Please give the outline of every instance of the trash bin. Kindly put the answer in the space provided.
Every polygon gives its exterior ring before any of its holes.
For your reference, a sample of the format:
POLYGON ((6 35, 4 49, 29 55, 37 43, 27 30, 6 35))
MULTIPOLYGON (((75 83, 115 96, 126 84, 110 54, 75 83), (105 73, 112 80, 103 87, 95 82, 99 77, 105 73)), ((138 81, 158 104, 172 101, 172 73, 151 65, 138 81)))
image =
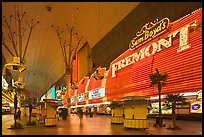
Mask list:
MULTIPOLYGON (((156 124, 160 125, 159 124, 159 116, 156 116, 156 124)), ((163 117, 161 117, 161 124, 163 124, 163 117)))
POLYGON ((64 120, 66 120, 68 116, 68 109, 66 108, 59 108, 57 109, 58 119, 61 118, 64 120))
POLYGON ((93 117, 93 113, 90 113, 90 117, 93 117))

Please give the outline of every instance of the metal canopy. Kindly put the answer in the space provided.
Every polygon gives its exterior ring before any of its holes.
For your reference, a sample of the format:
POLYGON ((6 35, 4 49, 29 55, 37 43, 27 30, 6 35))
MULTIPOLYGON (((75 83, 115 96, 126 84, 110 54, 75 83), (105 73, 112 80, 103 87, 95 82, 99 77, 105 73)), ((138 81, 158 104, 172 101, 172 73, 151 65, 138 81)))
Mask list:
MULTIPOLYGON (((46 91, 57 81, 63 76, 64 72, 64 65, 63 58, 57 37, 54 31, 51 27, 51 25, 59 26, 63 28, 67 24, 74 27, 74 31, 83 37, 83 42, 87 41, 90 47, 90 48, 94 47, 99 40, 100 40, 113 28, 136 7, 141 2, 2 2, 2 24, 4 20, 3 16, 8 17, 14 13, 14 9, 19 9, 20 12, 26 12, 25 19, 29 21, 29 20, 34 19, 35 21, 39 21, 39 23, 33 30, 29 43, 25 57, 26 62, 25 64, 27 68, 25 72, 24 77, 26 84, 26 89, 29 96, 40 97, 46 91)), ((13 58, 6 48, 2 44, 2 53, 7 63, 11 62, 13 58)), ((12 71, 12 75, 15 80, 17 80, 18 73, 13 73, 12 71)), ((23 42, 23 49, 25 49, 26 38, 26 30, 25 37, 22 42, 23 42)), ((3 32, 7 31, 3 26, 1 31, 3 32)), ((69 32, 65 36, 69 41, 69 32)), ((10 50, 13 50, 11 44, 8 46, 10 50)), ((75 41, 73 37, 73 44, 76 44, 76 39, 75 41)), ((17 28, 17 24, 13 24, 16 25, 17 28)))

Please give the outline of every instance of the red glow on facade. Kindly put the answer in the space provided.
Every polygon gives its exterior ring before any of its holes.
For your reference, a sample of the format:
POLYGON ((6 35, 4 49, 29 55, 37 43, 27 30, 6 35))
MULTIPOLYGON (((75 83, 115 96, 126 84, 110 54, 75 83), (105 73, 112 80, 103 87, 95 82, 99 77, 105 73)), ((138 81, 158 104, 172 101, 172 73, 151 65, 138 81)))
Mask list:
POLYGON ((167 31, 158 37, 156 37, 150 41, 133 50, 128 50, 121 55, 113 61, 110 65, 106 83, 106 91, 107 101, 117 100, 121 100, 124 96, 129 94, 145 96, 151 96, 158 95, 157 88, 150 87, 150 82, 149 75, 155 72, 155 68, 158 68, 160 73, 166 73, 170 76, 167 80, 167 86, 163 87, 161 94, 171 93, 192 92, 199 91, 202 87, 202 33, 198 33, 193 29, 193 25, 202 21, 202 9, 200 9, 179 20, 171 24, 167 31), (159 52, 153 54, 152 52, 154 47, 153 45, 155 42, 158 46, 163 39, 167 41, 170 34, 172 35, 172 41, 171 46, 167 48, 163 46, 162 47, 159 52), (185 30, 185 26, 188 30, 188 34, 183 36, 188 36, 188 42, 190 47, 184 50, 180 51, 179 50, 183 41, 181 39, 181 29, 185 30), (134 58, 137 61, 133 62, 133 56, 136 52, 139 58, 134 58), (142 52, 147 52, 152 55, 145 54, 146 56, 142 56, 142 52))
MULTIPOLYGON (((84 76, 80 82, 79 83, 79 84, 76 96, 80 96, 78 95, 83 94, 85 93, 85 89, 89 78, 84 76)), ((81 99, 84 101, 77 101, 77 105, 85 105, 86 104, 86 100, 85 99, 81 99)))
MULTIPOLYGON (((71 98, 75 96, 75 92, 77 92, 75 90, 71 88, 70 91, 70 96, 71 98)), ((76 104, 75 100, 74 102, 71 102, 71 106, 75 106, 76 104)))
MULTIPOLYGON (((96 89, 98 89, 104 87, 104 85, 102 85, 102 83, 105 79, 106 81, 106 78, 102 79, 98 79, 98 81, 95 77, 94 79, 94 73, 93 73, 90 78, 90 79, 87 90, 88 90, 88 92, 92 91, 96 89)), ((87 102, 90 104, 99 103, 103 102, 102 98, 98 98, 96 99, 91 99, 87 102)), ((106 68, 98 67, 100 68, 97 68, 103 76, 104 74, 105 76, 106 68)))

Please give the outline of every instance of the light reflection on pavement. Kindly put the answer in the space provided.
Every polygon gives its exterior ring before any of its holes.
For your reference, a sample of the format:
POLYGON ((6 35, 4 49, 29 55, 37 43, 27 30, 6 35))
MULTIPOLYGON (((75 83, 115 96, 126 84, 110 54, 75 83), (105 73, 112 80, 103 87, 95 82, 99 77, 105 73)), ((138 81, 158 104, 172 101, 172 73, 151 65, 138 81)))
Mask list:
POLYGON ((9 114, 4 114, 6 115, 2 115, 2 125, 5 124, 5 123, 10 121, 13 120, 14 116, 15 115, 9 114))
MULTIPOLYGON (((75 114, 71 114, 69 118, 66 120, 59 120, 57 126, 53 127, 35 126, 27 126, 24 124, 28 121, 28 117, 23 117, 21 118, 21 122, 23 125, 24 129, 16 129, 14 130, 8 129, 13 122, 14 124, 13 115, 2 115, 2 135, 202 135, 202 121, 187 121, 177 120, 177 124, 181 127, 181 130, 169 130, 165 129, 170 125, 172 125, 172 120, 163 120, 167 127, 153 127, 153 125, 155 121, 154 119, 149 119, 149 128, 145 130, 133 129, 125 129, 122 124, 111 124, 110 119, 111 116, 107 115, 95 115, 92 117, 86 116, 84 115, 83 119, 83 123, 81 126, 77 115, 75 114)), ((36 117, 32 117, 32 121, 36 119, 36 117)))

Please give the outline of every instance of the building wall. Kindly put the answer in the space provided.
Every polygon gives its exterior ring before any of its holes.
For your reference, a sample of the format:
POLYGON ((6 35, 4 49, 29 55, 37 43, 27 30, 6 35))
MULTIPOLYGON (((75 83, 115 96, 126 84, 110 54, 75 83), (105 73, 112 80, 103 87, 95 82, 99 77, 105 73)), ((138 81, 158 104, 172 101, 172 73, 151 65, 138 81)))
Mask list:
POLYGON ((78 57, 78 82, 85 76, 87 76, 91 68, 90 63, 91 63, 91 59, 89 53, 90 55, 90 48, 88 44, 86 44, 78 51, 77 55, 78 55, 77 59, 78 57))
POLYGON ((168 17, 170 20, 172 22, 184 16, 201 7, 202 7, 202 2, 142 2, 114 28, 100 41, 92 48, 92 52, 91 55, 96 68, 99 66, 101 66, 108 68, 111 62, 125 51, 128 49, 128 45, 131 39, 135 37, 135 33, 141 29, 145 24, 145 23, 153 21, 158 18, 160 20, 163 18, 168 17))

